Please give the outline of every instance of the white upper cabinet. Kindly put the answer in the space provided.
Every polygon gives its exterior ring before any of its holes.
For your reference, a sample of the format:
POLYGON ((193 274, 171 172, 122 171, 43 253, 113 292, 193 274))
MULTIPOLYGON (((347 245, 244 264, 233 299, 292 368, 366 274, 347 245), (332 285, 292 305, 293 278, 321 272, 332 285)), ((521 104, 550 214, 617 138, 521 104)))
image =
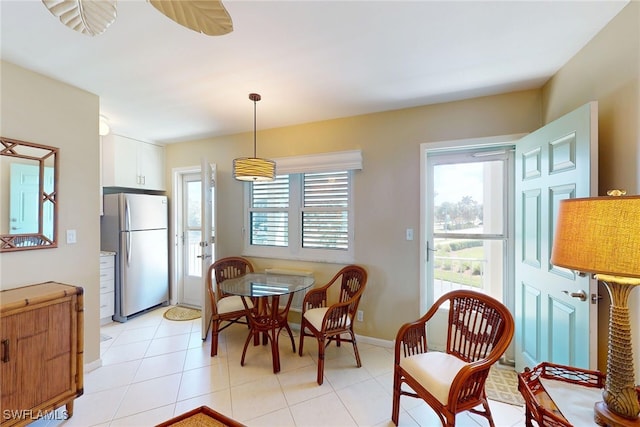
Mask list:
POLYGON ((165 150, 163 146, 153 144, 113 134, 102 137, 102 178, 104 187, 119 187, 152 190, 165 190, 164 176, 165 150))

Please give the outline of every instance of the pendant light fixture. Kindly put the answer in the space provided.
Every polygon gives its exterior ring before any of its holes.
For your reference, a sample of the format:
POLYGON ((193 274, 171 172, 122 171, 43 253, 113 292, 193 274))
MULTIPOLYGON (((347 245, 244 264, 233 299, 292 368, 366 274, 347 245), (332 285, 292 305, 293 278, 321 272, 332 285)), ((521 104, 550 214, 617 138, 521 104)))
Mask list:
POLYGON ((256 93, 250 93, 248 98, 254 102, 254 156, 234 159, 233 164, 233 170, 234 178, 241 181, 248 181, 252 182, 259 181, 272 181, 275 177, 275 162, 268 159, 256 158, 256 103, 261 100, 261 96, 256 93))

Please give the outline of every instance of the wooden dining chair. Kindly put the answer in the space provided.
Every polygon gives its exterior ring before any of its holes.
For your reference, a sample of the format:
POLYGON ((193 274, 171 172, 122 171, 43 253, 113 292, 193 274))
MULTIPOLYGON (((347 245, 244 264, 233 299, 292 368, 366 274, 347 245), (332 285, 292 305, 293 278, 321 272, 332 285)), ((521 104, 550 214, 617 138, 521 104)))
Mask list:
MULTIPOLYGON (((212 328, 211 357, 216 356, 218 349, 218 338, 219 332, 225 329, 232 324, 237 323, 249 324, 247 317, 249 314, 242 301, 242 297, 238 296, 225 294, 220 288, 220 284, 225 280, 238 277, 254 271, 252 264, 246 259, 239 257, 226 257, 218 260, 209 266, 207 277, 207 289, 210 300, 212 312, 211 320, 212 328), (221 325, 224 321, 226 323, 222 328, 221 325)), ((251 301, 247 301, 249 309, 253 309, 253 305, 251 301)))
POLYGON ((361 362, 353 329, 354 322, 359 302, 367 282, 367 273, 362 267, 355 265, 350 265, 343 268, 324 286, 310 290, 305 296, 302 307, 299 351, 299 355, 303 356, 303 344, 305 336, 316 337, 318 344, 318 360, 317 381, 320 386, 323 382, 325 348, 334 340, 339 347, 342 341, 352 343, 356 360, 357 366, 361 368, 361 362), (340 283, 338 302, 328 306, 328 298, 329 288, 336 283, 340 283), (350 334, 350 339, 343 338, 340 334, 350 334))
POLYGON ((416 321, 402 326, 397 334, 395 346, 392 422, 398 425, 401 394, 422 399, 436 412, 443 426, 454 426, 456 414, 467 410, 486 417, 491 427, 494 425, 484 386, 491 367, 504 353, 512 340, 514 329, 514 321, 510 312, 501 302, 487 295, 472 290, 457 290, 448 293, 439 298, 426 314, 416 321), (448 310, 447 338, 445 352, 428 351, 426 331, 427 322, 440 310, 448 310), (403 383, 414 391, 402 390, 403 383), (475 409, 481 404, 484 410, 475 409))

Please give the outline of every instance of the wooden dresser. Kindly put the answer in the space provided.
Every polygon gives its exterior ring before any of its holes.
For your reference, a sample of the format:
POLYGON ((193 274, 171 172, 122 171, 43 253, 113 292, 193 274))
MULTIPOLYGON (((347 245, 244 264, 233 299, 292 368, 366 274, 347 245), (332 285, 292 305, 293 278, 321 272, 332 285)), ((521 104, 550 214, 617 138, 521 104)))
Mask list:
POLYGON ((52 282, 48 282, 0 292, 0 410, 0 422, 3 426, 24 425, 39 419, 64 419, 73 416, 73 400, 83 394, 83 288, 52 282), (52 412, 63 405, 67 405, 64 411, 52 412))

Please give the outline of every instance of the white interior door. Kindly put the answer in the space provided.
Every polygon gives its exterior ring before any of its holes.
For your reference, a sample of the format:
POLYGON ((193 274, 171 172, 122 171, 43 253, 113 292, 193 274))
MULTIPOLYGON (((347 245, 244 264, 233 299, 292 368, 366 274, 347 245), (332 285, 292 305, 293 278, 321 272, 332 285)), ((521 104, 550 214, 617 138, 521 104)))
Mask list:
POLYGON ((201 271, 199 291, 203 302, 202 307, 201 325, 202 339, 206 340, 210 323, 211 309, 210 302, 207 293, 206 273, 215 256, 215 207, 216 209, 215 196, 216 170, 215 165, 210 164, 206 158, 203 158, 201 162, 201 208, 201 240, 200 245, 201 249, 200 266, 201 271))
POLYGON ((178 304, 182 304, 199 308, 202 308, 203 301, 201 289, 202 277, 201 244, 202 240, 202 202, 201 179, 201 173, 188 173, 182 175, 182 238, 182 270, 181 281, 182 285, 179 290, 178 304))
POLYGON ((589 277, 581 277, 566 269, 553 266, 550 259, 559 201, 564 199, 591 196, 597 194, 597 103, 592 102, 554 121, 521 139, 516 145, 516 308, 516 370, 520 372, 526 367, 532 367, 543 361, 591 369, 597 368, 597 283, 589 277), (584 294, 584 300, 577 297, 584 294))
POLYGON ((45 167, 43 189, 40 188, 39 165, 16 163, 11 163, 10 174, 10 188, 9 211, 10 223, 9 234, 19 234, 40 233, 49 238, 53 238, 54 223, 53 219, 54 205, 50 200, 43 200, 42 205, 42 213, 39 212, 40 204, 42 198, 41 191, 49 195, 53 191, 54 183, 53 167, 45 167))

